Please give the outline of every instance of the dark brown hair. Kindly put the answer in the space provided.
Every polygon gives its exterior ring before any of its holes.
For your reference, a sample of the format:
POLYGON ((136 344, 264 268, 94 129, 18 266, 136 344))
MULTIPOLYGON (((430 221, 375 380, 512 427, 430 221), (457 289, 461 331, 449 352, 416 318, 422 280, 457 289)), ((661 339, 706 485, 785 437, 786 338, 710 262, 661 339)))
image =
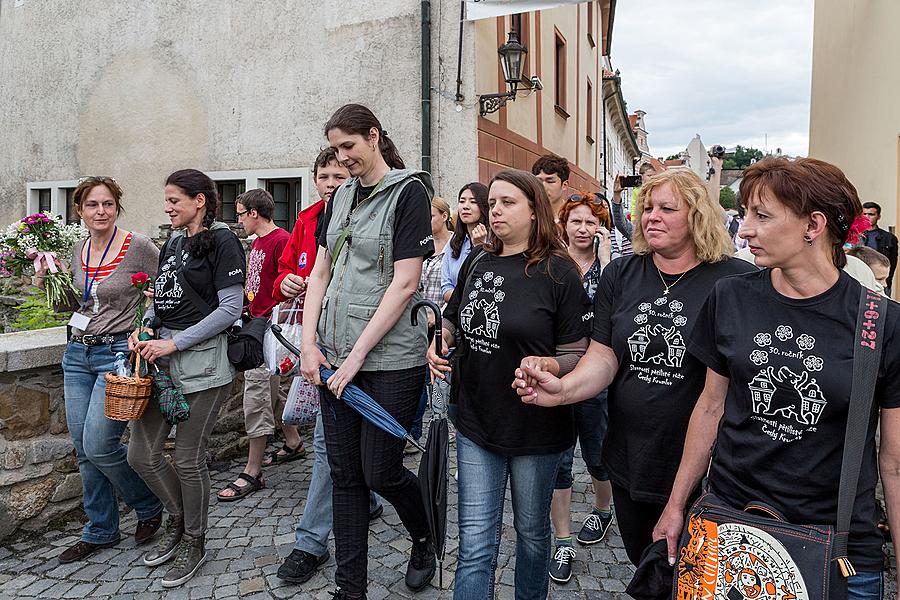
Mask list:
POLYGON ((330 130, 339 129, 346 133, 359 135, 368 140, 372 129, 375 128, 378 132, 378 148, 385 162, 393 169, 404 169, 405 165, 395 145, 388 137, 387 133, 382 127, 380 122, 368 107, 358 104, 347 104, 338 109, 331 117, 323 128, 326 138, 330 130))
POLYGON ((91 191, 96 187, 103 185, 109 190, 115 202, 117 215, 121 214, 124 210, 121 201, 123 195, 123 191, 116 181, 110 177, 104 176, 92 176, 81 179, 73 193, 73 204, 80 213, 82 204, 91 191))
POLYGON ((530 172, 534 175, 538 175, 541 171, 548 175, 552 174, 556 174, 562 182, 566 182, 569 178, 570 174, 570 168, 568 162, 565 158, 552 154, 540 156, 533 164, 530 172))
POLYGON ((820 212, 825 215, 827 232, 832 246, 832 261, 836 267, 843 268, 846 264, 846 256, 843 249, 851 224, 862 213, 862 206, 856 189, 839 168, 827 162, 810 158, 789 159, 781 157, 767 157, 749 166, 744 172, 740 187, 740 195, 744 209, 751 199, 766 190, 792 212, 801 217, 807 217, 814 212, 820 212))
POLYGON ((314 163, 313 172, 314 180, 317 178, 318 170, 325 167, 329 164, 333 162, 340 165, 335 149, 329 146, 323 149, 316 158, 314 163))
MULTIPOLYGON (((458 193, 457 201, 464 191, 469 190, 472 194, 479 209, 480 215, 479 222, 489 229, 489 217, 488 188, 483 184, 479 182, 472 182, 463 186, 458 193)), ((453 235, 450 241, 451 253, 454 260, 459 258, 464 241, 468 235, 468 227, 457 217, 457 225, 453 235)))
POLYGON ((847 250, 846 254, 858 258, 871 268, 872 266, 879 265, 885 268, 890 268, 890 262, 889 258, 876 250, 865 246, 857 246, 847 250))
POLYGON ((259 216, 270 221, 273 219, 275 207, 274 201, 272 196, 268 191, 258 188, 254 188, 246 191, 238 196, 235 200, 235 204, 241 204, 247 211, 252 210, 256 210, 259 216))
POLYGON ((186 195, 193 198, 203 193, 205 200, 205 213, 201 225, 207 229, 192 237, 188 247, 191 255, 197 258, 205 256, 212 250, 215 244, 214 233, 208 229, 215 222, 218 205, 218 194, 215 182, 205 174, 195 169, 184 169, 172 173, 166 180, 165 185, 173 185, 177 187, 186 195))
MULTIPOLYGON (((489 188, 497 181, 507 182, 519 189, 526 197, 535 217, 528 240, 528 245, 525 251, 527 276, 529 267, 546 261, 549 275, 549 260, 554 254, 569 262, 573 262, 559 236, 549 199, 541 182, 535 176, 524 171, 510 169, 498 172, 491 180, 489 188)), ((485 250, 498 256, 503 251, 503 242, 494 234, 484 246, 485 250)))
POLYGON ((588 192, 579 192, 569 196, 569 197, 559 212, 559 221, 562 232, 563 241, 569 245, 569 241, 566 229, 566 225, 571 212, 576 208, 580 206, 586 206, 597 219, 601 225, 608 229, 611 229, 611 221, 608 207, 603 198, 588 192))

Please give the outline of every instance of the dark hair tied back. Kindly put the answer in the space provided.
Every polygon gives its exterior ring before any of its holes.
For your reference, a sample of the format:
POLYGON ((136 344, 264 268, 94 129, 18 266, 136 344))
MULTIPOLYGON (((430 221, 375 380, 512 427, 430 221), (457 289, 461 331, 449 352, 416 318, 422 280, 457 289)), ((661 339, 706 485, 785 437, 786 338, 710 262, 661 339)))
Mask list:
POLYGON ((201 258, 209 254, 215 246, 215 233, 209 230, 215 221, 218 205, 218 196, 215 182, 201 171, 193 169, 184 169, 172 173, 166 180, 166 185, 173 185, 177 187, 188 196, 194 198, 202 193, 205 199, 205 213, 201 224, 205 229, 191 239, 187 246, 191 255, 196 258, 201 258))
POLYGON ((395 145, 388 137, 387 131, 382 128, 381 124, 369 108, 359 104, 347 104, 338 109, 327 122, 324 128, 324 133, 326 137, 331 130, 338 129, 349 134, 357 134, 368 140, 373 127, 379 132, 378 147, 381 154, 386 163, 393 169, 404 169, 405 165, 395 145))

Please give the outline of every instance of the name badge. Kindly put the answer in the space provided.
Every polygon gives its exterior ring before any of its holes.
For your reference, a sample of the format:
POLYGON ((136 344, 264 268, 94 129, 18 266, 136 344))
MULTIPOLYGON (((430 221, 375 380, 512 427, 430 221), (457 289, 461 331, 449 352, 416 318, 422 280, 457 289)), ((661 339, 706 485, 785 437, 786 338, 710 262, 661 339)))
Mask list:
POLYGON ((81 331, 85 331, 87 327, 91 320, 91 317, 78 312, 73 312, 68 324, 70 326, 81 331))

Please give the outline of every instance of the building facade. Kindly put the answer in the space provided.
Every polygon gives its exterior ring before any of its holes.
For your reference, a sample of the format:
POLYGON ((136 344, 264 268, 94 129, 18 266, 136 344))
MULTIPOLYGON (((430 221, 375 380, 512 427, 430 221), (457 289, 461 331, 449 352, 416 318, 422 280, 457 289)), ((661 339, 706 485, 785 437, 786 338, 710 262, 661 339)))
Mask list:
POLYGON ((0 0, 0 142, 0 225, 41 209, 77 220, 70 199, 79 177, 102 174, 114 177, 125 189, 123 227, 153 235, 166 219, 162 209, 165 176, 180 168, 197 168, 211 175, 220 186, 222 220, 234 221, 234 198, 247 188, 264 187, 276 198, 276 222, 289 228, 298 210, 314 200, 310 166, 325 142, 322 127, 334 110, 348 101, 370 106, 399 148, 407 166, 431 170, 437 192, 452 202, 463 183, 488 179, 503 166, 527 169, 538 155, 551 151, 568 158, 573 166, 573 186, 600 190, 613 171, 630 169, 632 158, 640 155, 628 122, 620 81, 607 78, 615 1, 599 0, 513 16, 461 22, 459 0, 336 0, 326 5, 309 0, 224 4, 207 0, 109 4, 103 1, 0 0), (478 94, 506 91, 496 50, 515 26, 529 50, 527 73, 539 75, 545 87, 487 116, 479 115, 478 94))
POLYGON ((900 2, 846 2, 839 0, 816 0, 814 15, 809 156, 830 162, 840 167, 856 187, 863 202, 874 201, 882 206, 882 228, 895 227, 900 211, 900 101, 900 78, 897 74, 896 58, 900 53, 900 2))

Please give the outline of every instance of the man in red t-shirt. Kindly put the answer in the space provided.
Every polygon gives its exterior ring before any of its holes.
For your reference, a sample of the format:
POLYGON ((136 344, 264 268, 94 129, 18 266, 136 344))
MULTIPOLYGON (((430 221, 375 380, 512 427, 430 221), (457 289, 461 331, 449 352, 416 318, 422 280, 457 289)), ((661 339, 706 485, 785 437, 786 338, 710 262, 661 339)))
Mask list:
MULTIPOLYGON (((252 242, 249 256, 245 289, 245 311, 254 317, 269 317, 277 300, 273 295, 273 286, 278 274, 278 261, 289 241, 290 235, 273 223, 275 205, 272 196, 263 189, 251 189, 235 199, 238 220, 248 234, 258 236, 252 242)), ((233 501, 246 496, 263 487, 264 481, 261 472, 268 436, 275 434, 275 411, 281 391, 281 376, 269 373, 267 365, 243 372, 245 381, 243 399, 246 432, 249 439, 249 455, 246 467, 236 480, 218 493, 219 501, 233 501)), ((286 443, 283 448, 269 457, 266 462, 285 462, 303 457, 306 453, 296 426, 282 425, 286 443)))

